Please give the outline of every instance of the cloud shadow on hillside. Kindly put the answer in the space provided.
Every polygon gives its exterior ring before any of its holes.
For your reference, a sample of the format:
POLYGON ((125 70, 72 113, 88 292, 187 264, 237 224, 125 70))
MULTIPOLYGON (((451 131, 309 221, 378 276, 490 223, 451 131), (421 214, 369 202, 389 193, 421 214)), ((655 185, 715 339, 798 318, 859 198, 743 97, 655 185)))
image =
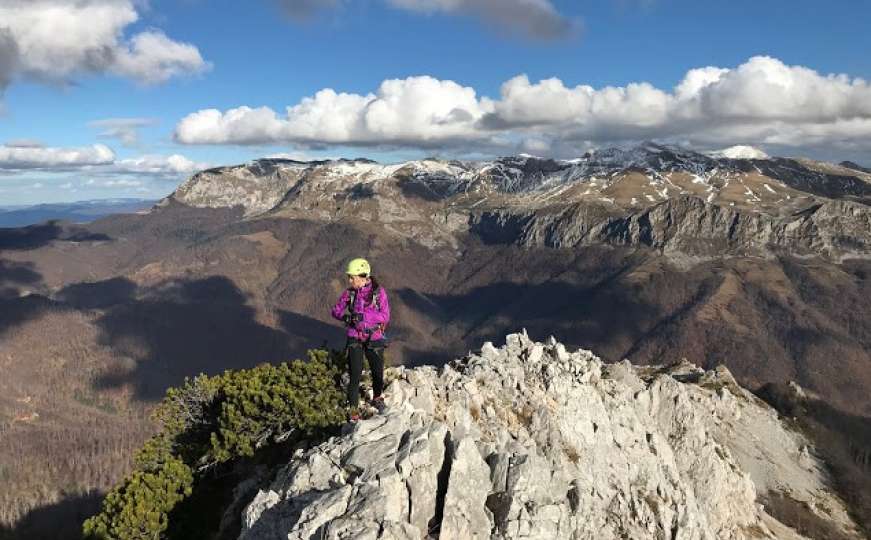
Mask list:
POLYGON ((476 288, 459 294, 437 295, 425 295, 410 289, 399 289, 395 292, 406 306, 436 320, 439 328, 436 334, 446 344, 438 350, 415 350, 414 354, 427 359, 423 362, 418 358, 408 357, 412 364, 430 363, 458 351, 479 348, 484 341, 502 342, 506 334, 520 331, 525 328, 532 339, 543 340, 552 335, 568 346, 592 349, 605 356, 621 354, 628 344, 647 331, 651 323, 667 315, 660 307, 646 303, 630 289, 607 286, 619 276, 619 271, 601 281, 587 286, 555 281, 532 285, 503 282, 476 288))
POLYGON ((0 299, 16 298, 19 297, 23 287, 29 287, 42 282, 42 275, 35 270, 33 263, 12 261, 0 259, 0 299))
POLYGON ((49 538, 56 540, 77 540, 81 538, 81 524, 89 517, 95 514, 99 510, 103 494, 94 491, 84 494, 67 494, 59 501, 32 509, 12 527, 0 525, 0 540, 43 540, 49 538))
POLYGON ((9 250, 32 250, 46 245, 55 240, 71 242, 102 241, 111 241, 110 237, 101 233, 91 233, 86 229, 74 226, 65 226, 56 220, 40 224, 17 228, 0 228, 0 251, 9 250))
POLYGON ((343 345, 344 341, 336 337, 342 335, 342 328, 339 323, 331 324, 300 314, 280 309, 279 314, 281 327, 291 339, 292 349, 304 352, 309 349, 322 347, 325 343, 329 346, 343 345), (337 343, 341 340, 341 344, 337 343))
MULTIPOLYGON (((19 261, 0 258, 0 337, 14 327, 37 317, 48 309, 54 308, 61 309, 65 308, 39 293, 44 293, 43 275, 37 271, 35 264, 29 261, 19 261)), ((50 221, 42 224, 16 228, 0 228, 0 257, 4 252, 27 251, 37 249, 55 241, 67 242, 110 241, 111 237, 100 233, 92 233, 81 227, 64 225, 56 221, 50 221)))
POLYGON ((96 322, 100 330, 99 343, 112 349, 123 361, 97 379, 97 388, 110 388, 131 384, 138 399, 153 400, 162 398, 167 388, 181 384, 184 378, 202 373, 217 374, 224 370, 249 368, 264 362, 281 362, 304 357, 307 349, 321 345, 328 331, 335 333, 335 329, 323 322, 290 312, 280 312, 282 329, 272 328, 258 322, 256 310, 247 303, 247 296, 230 280, 222 275, 193 280, 173 280, 142 289, 121 277, 92 284, 77 284, 68 287, 56 295, 81 309, 99 307, 104 311, 96 322))
POLYGON ((28 293, 31 289, 39 288, 44 279, 31 262, 19 262, 0 259, 0 338, 13 328, 25 322, 38 316, 53 305, 52 301, 42 296, 28 293))

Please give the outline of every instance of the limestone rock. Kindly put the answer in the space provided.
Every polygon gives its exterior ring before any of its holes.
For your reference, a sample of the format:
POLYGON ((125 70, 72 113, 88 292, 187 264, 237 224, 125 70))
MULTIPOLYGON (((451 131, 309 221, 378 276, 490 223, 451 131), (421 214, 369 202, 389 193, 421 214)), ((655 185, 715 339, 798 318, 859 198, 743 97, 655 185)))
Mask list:
POLYGON ((787 493, 848 538, 862 538, 841 502, 826 487, 828 477, 806 440, 782 424, 773 410, 738 385, 725 367, 706 372, 685 362, 667 367, 636 368, 626 363, 606 366, 589 351, 567 351, 559 342, 534 343, 524 334, 513 334, 500 349, 486 343, 480 352, 455 361, 438 371, 432 368, 403 369, 388 389, 388 406, 383 414, 353 425, 344 435, 298 451, 268 489, 260 492, 245 510, 241 539, 424 539, 515 539, 708 539, 803 538, 798 533, 768 514, 758 500, 769 493, 787 493))

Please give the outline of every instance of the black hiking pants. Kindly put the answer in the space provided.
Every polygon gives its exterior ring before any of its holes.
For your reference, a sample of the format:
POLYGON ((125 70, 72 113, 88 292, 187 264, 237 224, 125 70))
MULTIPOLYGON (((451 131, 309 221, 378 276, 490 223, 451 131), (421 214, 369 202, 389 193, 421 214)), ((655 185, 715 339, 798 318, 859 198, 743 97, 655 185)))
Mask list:
POLYGON ((348 365, 350 380, 347 390, 347 397, 349 405, 355 409, 359 403, 359 392, 364 355, 369 364, 373 386, 373 397, 381 396, 384 385, 384 351, 385 345, 382 340, 367 342, 349 339, 347 343, 348 365))

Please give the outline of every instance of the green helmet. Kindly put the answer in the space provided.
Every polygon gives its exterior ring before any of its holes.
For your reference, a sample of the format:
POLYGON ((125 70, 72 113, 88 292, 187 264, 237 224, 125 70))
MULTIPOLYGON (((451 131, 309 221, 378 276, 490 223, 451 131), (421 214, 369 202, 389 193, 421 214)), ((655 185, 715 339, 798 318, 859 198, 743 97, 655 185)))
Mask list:
POLYGON ((355 276, 364 275, 368 276, 371 272, 371 268, 369 262, 362 258, 357 258, 350 261, 347 265, 346 274, 355 276))

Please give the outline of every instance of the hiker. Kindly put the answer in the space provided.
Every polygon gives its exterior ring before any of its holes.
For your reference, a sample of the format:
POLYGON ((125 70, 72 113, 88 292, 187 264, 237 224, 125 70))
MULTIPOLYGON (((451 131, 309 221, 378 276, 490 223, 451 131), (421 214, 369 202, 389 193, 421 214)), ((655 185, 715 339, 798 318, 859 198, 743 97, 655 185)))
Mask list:
POLYGON ((346 270, 349 287, 344 291, 332 310, 332 317, 345 323, 347 340, 346 347, 350 380, 347 390, 347 399, 352 411, 351 421, 359 420, 359 388, 362 372, 364 354, 368 361, 372 376, 373 390, 372 404, 380 411, 384 405, 383 397, 384 353, 386 342, 385 330, 390 318, 390 310, 386 291, 371 274, 371 267, 367 260, 358 257, 348 263, 346 270))

